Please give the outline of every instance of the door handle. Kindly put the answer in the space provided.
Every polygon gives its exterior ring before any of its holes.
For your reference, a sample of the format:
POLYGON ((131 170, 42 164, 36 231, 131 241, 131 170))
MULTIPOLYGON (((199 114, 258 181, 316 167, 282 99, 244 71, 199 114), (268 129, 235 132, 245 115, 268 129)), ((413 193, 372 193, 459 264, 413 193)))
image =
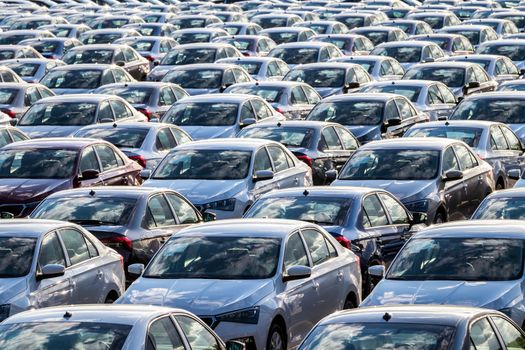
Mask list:
POLYGON ((102 278, 104 274, 103 271, 99 270, 97 273, 97 278, 100 279, 102 278))
POLYGON ((313 284, 314 289, 318 290, 319 288, 319 283, 318 283, 314 281, 313 284))
POLYGON ((343 280, 343 272, 341 271, 339 271, 337 275, 338 280, 341 281, 343 280))
POLYGON ((294 179, 294 184, 297 185, 299 184, 299 180, 296 176, 294 179))

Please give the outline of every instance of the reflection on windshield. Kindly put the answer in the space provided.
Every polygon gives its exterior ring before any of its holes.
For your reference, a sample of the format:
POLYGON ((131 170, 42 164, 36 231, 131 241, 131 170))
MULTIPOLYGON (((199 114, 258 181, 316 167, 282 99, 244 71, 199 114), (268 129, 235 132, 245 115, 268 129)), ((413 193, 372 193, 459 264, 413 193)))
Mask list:
POLYGON ((50 71, 41 81, 40 83, 52 89, 56 88, 85 89, 96 89, 100 84, 102 73, 100 70, 78 70, 64 70, 50 71))
POLYGON ((71 177, 75 169, 75 161, 77 157, 77 151, 57 149, 13 149, 11 150, 0 150, 0 178, 17 178, 40 179, 53 179, 67 178, 71 177))
POLYGON ((284 80, 291 81, 305 82, 313 87, 341 87, 345 85, 345 77, 346 73, 345 69, 322 68, 323 69, 295 69, 290 71, 287 75, 284 80))
POLYGON ((466 100, 459 104, 457 108, 449 118, 453 120, 485 120, 513 124, 525 122, 525 100, 519 99, 506 99, 499 97, 496 99, 488 99, 466 100))
POLYGON ((483 220, 502 219, 525 220, 525 198, 514 197, 506 198, 497 197, 484 201, 480 207, 476 210, 476 214, 471 219, 479 219, 483 220))
POLYGON ((426 67, 416 67, 407 71, 403 79, 430 80, 435 81, 439 81, 452 88, 459 87, 463 87, 465 80, 465 69, 461 68, 456 68, 426 67))
POLYGON ((257 85, 250 86, 234 86, 228 90, 229 93, 242 94, 247 94, 259 96, 265 100, 270 103, 275 103, 280 101, 282 93, 285 88, 273 87, 268 87, 257 85))
POLYGON ((521 45, 505 44, 507 45, 497 44, 491 44, 481 47, 479 53, 484 54, 489 54, 500 55, 505 56, 509 58, 513 61, 520 61, 525 60, 525 46, 521 45))
POLYGON ((234 125, 237 119, 237 113, 238 105, 229 103, 179 103, 170 108, 162 119, 162 122, 174 124, 180 126, 223 126, 234 125))
POLYGON ((37 103, 32 106, 21 119, 19 125, 24 126, 47 125, 63 126, 82 125, 88 125, 94 123, 97 109, 97 104, 89 103, 80 103, 76 102, 66 103, 56 102, 58 103, 37 103))
POLYGON ((161 65, 180 65, 202 63, 213 63, 215 60, 216 49, 174 49, 165 56, 161 62, 161 65))
POLYGON ((131 104, 147 104, 155 88, 143 87, 137 87, 123 86, 121 87, 103 87, 97 90, 97 93, 103 94, 107 94, 116 95, 122 98, 131 104))
POLYGON ((412 102, 417 102, 419 95, 421 91, 421 88, 416 86, 411 86, 389 85, 383 86, 372 86, 371 88, 365 89, 362 91, 369 92, 392 93, 404 96, 412 102))
POLYGON ((279 58, 286 62, 288 64, 301 64, 314 63, 318 61, 318 49, 300 48, 276 48, 270 52, 269 56, 279 58))
POLYGON ((0 237, 0 278, 12 278, 21 277, 27 275, 30 271, 36 244, 36 238, 16 237, 0 237))
POLYGON ((338 102, 322 102, 316 105, 306 119, 310 120, 334 122, 344 125, 379 125, 382 121, 384 105, 384 102, 362 101, 356 99, 352 101, 338 102))
POLYGON ((111 143, 119 148, 141 148, 143 142, 149 130, 145 128, 131 128, 90 128, 85 130, 81 130, 75 134, 75 137, 91 138, 102 139, 111 143))
POLYGON ((246 128, 237 136, 243 138, 256 138, 273 140, 282 144, 287 147, 295 147, 308 148, 310 144, 314 131, 313 129, 304 127, 275 127, 271 126, 265 127, 258 127, 246 128))
POLYGON ((471 147, 475 149, 478 145, 484 129, 479 128, 455 127, 450 126, 446 126, 444 127, 424 127, 418 128, 408 131, 405 137, 436 137, 453 139, 463 141, 471 147))
POLYGON ((112 59, 114 51, 112 50, 102 50, 98 49, 94 50, 85 50, 80 49, 69 52, 64 55, 62 59, 66 64, 88 64, 93 63, 104 64, 108 64, 112 63, 112 59))
POLYGON ((421 51, 422 51, 421 47, 415 47, 400 46, 396 47, 379 47, 371 51, 371 55, 389 56, 394 58, 401 63, 419 62, 421 57, 421 51))
POLYGON ((185 88, 202 89, 210 88, 219 88, 222 82, 222 78, 223 70, 201 70, 194 69, 190 70, 174 70, 168 73, 161 81, 174 83, 179 85, 185 88))

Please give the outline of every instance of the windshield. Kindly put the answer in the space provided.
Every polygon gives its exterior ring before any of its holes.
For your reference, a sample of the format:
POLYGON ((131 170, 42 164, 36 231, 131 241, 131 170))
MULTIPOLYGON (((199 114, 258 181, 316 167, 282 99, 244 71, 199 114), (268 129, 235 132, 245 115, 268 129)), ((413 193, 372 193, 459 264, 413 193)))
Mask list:
POLYGON ((345 69, 339 69, 325 68, 323 69, 295 69, 290 71, 285 78, 285 80, 290 81, 295 81, 304 82, 314 87, 341 87, 345 85, 346 77, 346 73, 345 69))
POLYGON ((307 27, 311 29, 315 32, 320 35, 325 34, 329 28, 329 26, 327 25, 315 24, 311 24, 309 25, 305 25, 305 27, 307 27))
POLYGON ((86 196, 82 197, 78 196, 70 197, 51 198, 45 199, 31 215, 32 218, 56 220, 68 221, 82 225, 126 225, 129 220, 137 201, 135 198, 106 197, 97 195, 95 196, 86 196))
POLYGON ((66 64, 87 64, 91 63, 108 64, 112 63, 112 59, 114 51, 113 50, 93 49, 79 49, 68 52, 64 55, 62 59, 66 64))
POLYGON ((132 327, 131 325, 113 324, 97 322, 71 322, 67 321, 53 322, 45 321, 47 322, 40 322, 20 323, 0 325, 0 347, 4 350, 18 350, 22 348, 43 350, 66 349, 99 350, 121 350, 132 327))
POLYGON ((452 341, 452 337, 455 331, 454 327, 450 327, 438 325, 430 325, 403 323, 395 323, 389 322, 388 324, 368 323, 327 324, 318 326, 313 329, 299 349, 304 350, 324 349, 343 350, 386 350, 394 349, 405 350, 409 349, 432 350, 439 350, 448 349, 452 341))
POLYGON ((341 102, 321 102, 314 107, 307 118, 309 120, 335 122, 344 125, 378 125, 382 122, 383 116, 384 102, 366 101, 357 99, 341 102))
POLYGON ((47 75, 42 78, 41 83, 51 89, 57 88, 68 89, 96 89, 100 84, 102 73, 100 70, 74 70, 64 70, 50 71, 47 75))
POLYGON ((476 30, 471 30, 461 29, 463 30, 458 30, 453 32, 453 33, 462 35, 466 37, 470 42, 470 43, 474 45, 479 44, 480 40, 480 31, 476 30))
POLYGON ((30 77, 34 76, 37 72, 40 66, 40 64, 34 63, 36 64, 28 63, 10 62, 8 63, 1 63, 4 65, 8 67, 21 77, 30 77))
POLYGON ((29 44, 36 50, 41 53, 53 53, 58 52, 60 48, 60 44, 59 42, 51 41, 45 41, 41 42, 33 42, 29 44))
POLYGON ((388 42, 388 31, 377 31, 365 30, 363 31, 358 33, 365 36, 375 45, 377 45, 384 42, 388 42))
POLYGON ((72 150, 54 149, 45 149, 30 148, 26 149, 8 149, 0 150, 0 178, 16 178, 39 179, 55 179, 68 178, 73 175, 75 168, 75 163, 77 156, 77 151, 72 150))
POLYGON ((298 33, 296 32, 271 32, 265 34, 268 36, 278 44, 285 43, 296 42, 298 37, 298 33))
POLYGON ((268 56, 279 58, 286 62, 288 64, 301 64, 314 63, 318 61, 318 49, 302 48, 274 48, 268 56))
POLYGON ((86 34, 81 36, 80 40, 84 45, 91 44, 109 44, 123 36, 123 34, 119 33, 101 33, 97 34, 86 34))
POLYGON ((525 84, 524 84, 519 81, 517 82, 519 83, 505 83, 504 85, 500 85, 498 88, 498 91, 525 91, 525 84))
POLYGON ((492 44, 488 44, 490 45, 483 46, 479 49, 479 53, 484 54, 489 54, 500 55, 505 56, 509 58, 513 61, 521 61, 525 60, 525 45, 518 45, 510 44, 504 45, 492 44))
POLYGON ((190 70, 174 70, 168 73, 162 80, 162 81, 174 83, 186 88, 200 89, 204 89, 219 88, 222 82, 222 78, 223 70, 204 70, 192 69, 190 70))
POLYGON ((14 45, 18 44, 21 40, 31 39, 35 37, 35 35, 31 34, 11 34, 7 33, 3 35, 0 35, 0 45, 14 45))
POLYGON ((25 276, 30 272, 37 240, 35 238, 19 237, 0 237, 0 278, 13 278, 25 276))
POLYGON ((472 218, 473 219, 489 220, 498 219, 525 220, 525 198, 513 197, 505 198, 497 197, 483 201, 479 208, 476 211, 472 218))
POLYGON ((303 197, 286 197, 259 199, 249 211, 246 216, 252 218, 271 218, 300 220, 315 223, 321 225, 343 225, 346 217, 351 201, 345 198, 331 198, 313 197, 312 195, 303 197))
POLYGON ((432 29, 438 29, 443 27, 444 23, 444 17, 440 16, 420 16, 422 17, 413 18, 419 20, 420 20, 429 24, 432 29))
POLYGON ((287 26, 287 18, 262 17, 264 18, 258 18, 253 21, 254 22, 258 24, 262 27, 264 28, 285 27, 287 26))
POLYGON ((406 86, 396 85, 388 84, 390 85, 378 86, 371 86, 373 87, 363 89, 364 92, 370 92, 391 93, 396 94, 404 96, 414 103, 418 100, 421 91, 421 87, 413 86, 406 86))
POLYGON ((174 41, 175 40, 180 44, 200 43, 209 42, 210 40, 210 35, 212 34, 206 33, 202 33, 196 32, 198 33, 185 33, 175 34, 173 37, 174 41))
POLYGON ((462 141, 468 144, 470 147, 475 148, 478 146, 481 136, 483 132, 483 129, 479 128, 457 127, 449 126, 442 127, 426 127, 416 128, 408 131, 405 137, 436 137, 453 139, 462 141))
POLYGON ((459 87, 463 87, 465 80, 465 69, 461 68, 451 68, 429 67, 417 67, 408 70, 403 78, 404 79, 426 80, 439 81, 452 88, 459 87))
POLYGON ((116 95, 122 98, 131 104, 147 104, 154 90, 152 87, 126 86, 113 87, 109 87, 103 87, 98 90, 97 89, 97 93, 104 94, 116 95))
POLYGON ((59 28, 52 28, 46 29, 53 33, 56 37, 69 37, 69 35, 73 29, 69 28, 65 27, 67 28, 57 27, 59 28))
POLYGON ((133 39, 126 43, 122 42, 123 44, 127 44, 128 45, 134 49, 140 52, 141 51, 151 51, 153 47, 154 43, 154 41, 150 40, 137 40, 133 39))
POLYGON ((216 49, 174 49, 167 54, 163 59, 161 63, 163 65, 180 65, 202 63, 213 63, 215 60, 216 49))
POLYGON ((22 126, 49 125, 63 126, 84 125, 94 124, 96 115, 97 105, 98 104, 78 102, 61 102, 49 103, 39 103, 32 106, 21 119, 19 125, 22 126))
POLYGON ((256 42, 254 39, 245 39, 225 38, 220 40, 220 42, 228 43, 229 44, 237 48, 237 49, 242 51, 247 50, 255 46, 256 42))
POLYGON ((507 99, 500 97, 497 99, 482 99, 466 100, 459 104, 450 117, 453 120, 483 120, 514 124, 525 123, 525 99, 507 99))
POLYGON ((167 155, 155 171, 153 175, 153 179, 194 179, 217 180, 237 180, 246 178, 250 169, 251 155, 251 151, 217 150, 179 150, 171 153, 167 155))
POLYGON ((3 60, 13 59, 15 56, 15 51, 13 50, 1 50, 0 53, 0 59, 3 60))
POLYGON ((0 104, 12 104, 17 95, 19 91, 18 89, 17 89, 0 88, 0 104))
POLYGON ((258 62, 231 62, 241 67, 247 71, 250 75, 254 75, 258 73, 261 67, 262 63, 258 62))
POLYGON ((428 180, 436 178, 439 168, 440 151, 387 149, 385 150, 376 150, 358 151, 349 160, 342 171, 340 178, 342 180, 397 180, 401 181, 414 180, 428 180))
POLYGON ((238 105, 236 104, 216 102, 218 103, 180 103, 173 106, 162 119, 162 122, 174 124, 180 126, 225 126, 234 125, 237 120, 237 113, 238 105))
POLYGON ((524 263, 524 251, 523 240, 517 239, 493 238, 462 238, 449 237, 445 238, 418 238, 412 239, 401 249, 388 272, 387 279, 410 280, 447 280, 470 281, 505 281, 518 279, 522 276, 524 263))
POLYGON ((317 39, 319 41, 331 43, 339 48, 339 49, 344 50, 348 45, 351 41, 350 39, 340 39, 328 37, 324 37, 317 39))
POLYGON ((174 238, 164 245, 149 265, 143 276, 147 278, 155 278, 178 279, 184 278, 201 279, 225 279, 230 280, 263 279, 273 277, 277 271, 281 241, 277 238, 261 238, 221 236, 181 237, 174 238))
POLYGON ((393 57, 401 63, 418 62, 420 61, 422 48, 420 47, 399 46, 397 47, 379 47, 374 49, 371 53, 371 55, 376 55, 393 57))
POLYGON ((144 128, 89 128, 91 129, 81 130, 75 134, 75 137, 91 138, 102 139, 111 143, 119 148, 141 148, 145 138, 149 131, 148 129, 144 128))
POLYGON ((354 63, 359 65, 364 69, 370 74, 374 73, 373 72, 374 67, 377 62, 373 61, 359 60, 353 60, 351 61, 347 61, 350 63, 354 63))
POLYGON ((446 50, 451 40, 451 39, 444 37, 425 37, 418 40, 426 41, 429 41, 434 43, 440 47, 441 49, 446 50))
POLYGON ((491 62, 491 60, 483 59, 475 59, 469 58, 461 61, 466 61, 475 63, 481 66, 483 69, 487 70, 491 62))
POLYGON ((270 103, 277 103, 280 101, 284 88, 277 87, 254 85, 249 86, 232 86, 228 91, 229 93, 257 95, 264 99, 270 103))
POLYGON ((290 127, 269 126, 265 127, 244 128, 238 136, 242 138, 255 138, 272 140, 280 143, 287 147, 294 147, 307 148, 309 147, 314 133, 314 129, 303 127, 290 127))

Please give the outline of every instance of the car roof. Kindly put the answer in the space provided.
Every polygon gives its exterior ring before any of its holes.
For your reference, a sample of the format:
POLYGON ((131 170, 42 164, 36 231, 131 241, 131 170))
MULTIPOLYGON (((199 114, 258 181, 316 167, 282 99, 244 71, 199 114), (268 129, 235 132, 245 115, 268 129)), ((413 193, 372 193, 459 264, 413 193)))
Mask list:
POLYGON ((262 62, 262 63, 275 61, 277 60, 281 61, 280 59, 273 57, 261 57, 254 56, 250 57, 233 57, 221 59, 216 62, 262 62))
POLYGON ((508 239, 525 239, 525 228, 522 221, 514 220, 467 220, 463 221, 458 221, 439 225, 431 226, 415 234, 414 237, 421 238, 437 238, 470 237, 508 239))
POLYGON ((129 48, 129 46, 128 45, 118 44, 90 44, 88 45, 82 45, 71 48, 70 50, 102 50, 100 49, 109 50, 114 50, 118 49, 129 48))
POLYGON ((379 62, 390 59, 395 59, 389 56, 369 55, 358 55, 356 56, 345 56, 341 58, 336 59, 338 60, 343 59, 347 62, 354 61, 362 61, 360 62, 367 61, 372 61, 379 62))
POLYGON ((178 128, 176 125, 172 124, 156 122, 155 123, 139 122, 129 122, 125 122, 105 123, 99 123, 83 127, 79 130, 100 129, 112 129, 116 128, 121 129, 148 129, 146 130, 155 129, 160 129, 165 127, 178 128))
POLYGON ((201 70, 205 69, 207 70, 211 69, 216 70, 225 70, 231 68, 239 68, 239 66, 235 64, 231 63, 193 63, 195 64, 180 65, 176 66, 169 71, 190 70, 201 70))
POLYGON ((200 102, 214 102, 235 103, 241 103, 249 99, 261 98, 255 95, 243 94, 223 94, 217 93, 215 94, 206 94, 190 96, 184 98, 176 102, 177 103, 200 102))
POLYGON ((488 128, 494 125, 506 125, 498 122, 489 121, 475 120, 446 120, 444 121, 433 121, 422 123, 414 124, 410 129, 416 129, 434 127, 439 127, 446 126, 455 127, 478 128, 488 128))
POLYGON ((418 40, 407 40, 405 41, 397 41, 385 42, 378 45, 375 47, 400 47, 398 46, 407 47, 424 47, 430 45, 438 45, 430 41, 418 40))
POLYGON ((261 32, 264 33, 269 33, 288 32, 296 32, 298 33, 306 31, 310 31, 312 29, 305 27, 273 27, 271 28, 267 28, 262 30, 261 32))
POLYGON ((113 87, 146 87, 150 88, 159 89, 166 86, 179 87, 180 89, 180 86, 176 84, 168 82, 156 81, 135 81, 131 82, 117 83, 106 84, 101 86, 96 90, 100 89, 104 89, 113 87))
POLYGON ((360 66, 359 64, 344 62, 330 61, 332 62, 321 62, 302 64, 295 67, 291 70, 298 69, 321 69, 325 68, 330 69, 328 68, 335 69, 346 69, 346 70, 360 66))
POLYGON ((96 143, 106 143, 106 141, 96 139, 82 138, 71 138, 63 137, 61 138, 49 138, 31 139, 17 142, 9 144, 3 147, 4 150, 9 149, 24 149, 29 147, 36 148, 51 148, 76 149, 81 149, 89 145, 96 143))
POLYGON ((69 65, 59 66, 53 68, 52 70, 54 71, 61 70, 98 70, 103 71, 107 69, 119 68, 118 66, 111 64, 73 64, 69 65))
POLYGON ((325 47, 334 46, 333 44, 325 42, 321 42, 314 41, 310 42, 295 42, 285 43, 277 45, 274 49, 279 48, 283 49, 290 48, 318 48, 325 47))
POLYGON ((231 47, 233 46, 227 43, 213 42, 208 42, 206 43, 194 43, 179 45, 173 48, 172 50, 187 49, 202 49, 204 48, 215 49, 227 47, 231 47))
POLYGON ((66 190, 56 192, 47 197, 48 198, 79 197, 89 196, 92 197, 98 196, 107 197, 109 196, 114 197, 132 198, 148 196, 153 193, 161 193, 167 191, 176 192, 167 188, 136 186, 98 186, 96 187, 85 187, 66 190))
POLYGON ((346 101, 365 100, 387 101, 393 98, 400 97, 401 95, 389 93, 368 93, 358 93, 348 94, 334 95, 323 99, 320 103, 327 102, 342 102, 346 101))
POLYGON ((439 81, 429 80, 420 80, 416 79, 412 80, 410 79, 406 79, 408 80, 389 80, 375 81, 367 84, 366 87, 385 86, 411 86, 426 87, 440 83, 439 81))
POLYGON ((34 237, 32 238, 38 237, 47 232, 66 226, 70 226, 74 225, 67 222, 55 220, 31 219, 24 218, 26 219, 8 219, 0 221, 0 236, 13 236, 34 237))
POLYGON ((58 61, 45 58, 16 58, 14 59, 4 60, 3 59, 2 64, 11 63, 29 63, 46 64, 53 61, 58 61))
POLYGON ((484 46, 503 45, 525 45, 525 39, 497 39, 499 40, 487 41, 485 42, 480 45, 480 46, 484 46))
POLYGON ((175 151, 189 149, 191 150, 196 149, 216 149, 239 150, 254 151, 258 149, 259 147, 267 145, 279 145, 281 144, 274 141, 264 139, 248 138, 218 138, 216 139, 211 139, 201 140, 185 143, 178 146, 174 149, 175 151))
POLYGON ((259 81, 233 84, 232 87, 247 86, 252 86, 273 87, 279 87, 283 88, 288 87, 288 88, 302 85, 307 85, 306 83, 297 81, 293 81, 271 80, 262 80, 264 81, 259 81))
POLYGON ((460 142, 453 139, 442 138, 426 137, 407 137, 409 138, 388 139, 377 141, 373 141, 366 144, 360 147, 360 150, 383 149, 413 149, 436 150, 441 150, 452 144, 460 142))
POLYGON ((286 120, 282 121, 264 121, 253 124, 244 129, 249 129, 261 127, 265 127, 274 126, 286 128, 287 127, 298 127, 309 128, 320 129, 327 126, 342 126, 337 123, 322 121, 304 120, 286 120))
POLYGON ((387 192, 384 190, 376 188, 345 186, 315 186, 313 187, 300 187, 275 190, 263 195, 264 198, 275 198, 295 196, 300 197, 306 197, 310 196, 315 197, 344 198, 359 198, 369 193, 378 192, 387 192))
POLYGON ((34 103, 53 102, 86 102, 97 103, 109 99, 121 99, 119 96, 107 94, 67 94, 63 95, 58 95, 46 97, 39 100, 34 103))
POLYGON ((475 63, 466 61, 437 61, 439 62, 434 62, 420 63, 413 65, 410 69, 416 68, 427 67, 432 67, 453 68, 461 68, 465 69, 471 67, 475 65, 480 66, 475 63))
POLYGON ((513 99, 525 99, 525 91, 497 91, 495 92, 488 92, 481 94, 474 94, 466 97, 465 99, 471 100, 474 99, 496 99, 500 98, 513 99))

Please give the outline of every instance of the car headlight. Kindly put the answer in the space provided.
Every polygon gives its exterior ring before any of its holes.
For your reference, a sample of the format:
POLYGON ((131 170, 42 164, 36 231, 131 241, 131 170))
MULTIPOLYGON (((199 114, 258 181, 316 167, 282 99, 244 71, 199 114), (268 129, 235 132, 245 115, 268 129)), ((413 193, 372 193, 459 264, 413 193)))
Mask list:
POLYGON ((426 200, 422 200, 411 202, 404 204, 407 209, 412 212, 425 212, 425 214, 428 210, 429 200, 425 199, 426 200))
POLYGON ((0 321, 2 321, 8 318, 10 313, 10 304, 3 304, 5 305, 0 305, 0 321))
POLYGON ((208 209, 216 210, 229 211, 234 211, 236 199, 235 198, 231 198, 229 199, 221 200, 212 202, 205 204, 202 206, 203 210, 204 211, 208 209))
POLYGON ((260 308, 257 306, 250 308, 236 311, 219 315, 216 316, 216 320, 224 322, 242 323, 253 324, 257 324, 259 319, 260 308))

